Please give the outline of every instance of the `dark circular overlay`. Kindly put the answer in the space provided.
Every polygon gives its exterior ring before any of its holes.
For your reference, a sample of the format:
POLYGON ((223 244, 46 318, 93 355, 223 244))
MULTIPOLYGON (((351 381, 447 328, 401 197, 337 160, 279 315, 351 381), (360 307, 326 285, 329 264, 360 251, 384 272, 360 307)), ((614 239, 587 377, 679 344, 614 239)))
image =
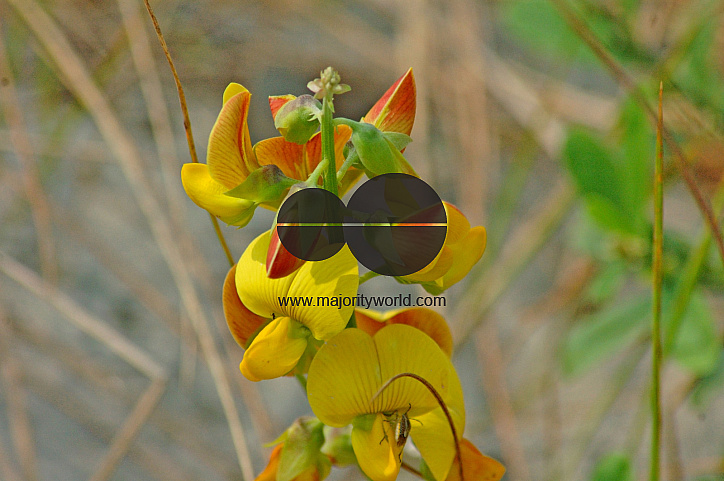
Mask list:
POLYGON ((310 188, 298 191, 285 200, 278 213, 277 222, 277 230, 280 240, 286 249, 297 258, 309 261, 317 261, 329 258, 338 252, 344 246, 345 242, 342 224, 345 206, 339 198, 327 190, 316 188, 310 188))
POLYGON ((333 256, 346 242, 359 262, 372 271, 387 276, 404 276, 418 271, 430 263, 440 251, 444 243, 447 227, 447 219, 443 204, 436 192, 425 182, 413 176, 400 173, 391 173, 375 177, 362 184, 350 199, 347 207, 334 195, 322 189, 304 189, 290 196, 280 208, 277 226, 281 242, 289 252, 300 259, 311 260, 321 260, 333 256))

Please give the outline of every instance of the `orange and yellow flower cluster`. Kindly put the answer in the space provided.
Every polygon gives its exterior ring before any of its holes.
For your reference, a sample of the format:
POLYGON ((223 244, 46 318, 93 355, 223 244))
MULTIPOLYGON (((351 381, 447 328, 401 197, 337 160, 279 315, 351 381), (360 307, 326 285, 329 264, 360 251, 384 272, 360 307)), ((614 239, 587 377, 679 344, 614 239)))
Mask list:
MULTIPOLYGON (((299 419, 276 442, 269 464, 257 480, 323 480, 333 467, 355 464, 373 481, 392 481, 399 475, 408 438, 419 451, 419 474, 429 480, 501 479, 504 466, 479 452, 464 436, 465 416, 462 387, 451 359, 453 343, 447 323, 440 313, 421 307, 381 313, 349 306, 291 305, 281 299, 306 296, 354 298, 358 293, 360 279, 357 260, 346 246, 330 258, 320 261, 301 261, 285 250, 275 226, 252 241, 227 275, 223 288, 223 310, 232 336, 245 351, 239 368, 246 378, 255 381, 295 375, 305 384, 310 407, 316 417, 299 419)), ((196 204, 229 225, 246 227, 258 206, 276 211, 290 193, 306 188, 323 188, 339 194, 349 191, 364 174, 370 177, 394 172, 417 175, 402 153, 409 142, 415 116, 416 90, 411 69, 398 79, 359 122, 333 117, 333 96, 350 90, 330 68, 308 86, 315 95, 270 97, 269 104, 280 136, 251 144, 247 119, 252 94, 239 84, 230 84, 224 93, 222 109, 210 135, 206 164, 185 164, 180 172, 185 191, 196 204)), ((432 262, 415 273, 397 278, 398 282, 418 284, 436 296, 463 279, 484 253, 486 238, 484 227, 472 227, 460 210, 446 201, 447 232, 442 249, 432 262)))

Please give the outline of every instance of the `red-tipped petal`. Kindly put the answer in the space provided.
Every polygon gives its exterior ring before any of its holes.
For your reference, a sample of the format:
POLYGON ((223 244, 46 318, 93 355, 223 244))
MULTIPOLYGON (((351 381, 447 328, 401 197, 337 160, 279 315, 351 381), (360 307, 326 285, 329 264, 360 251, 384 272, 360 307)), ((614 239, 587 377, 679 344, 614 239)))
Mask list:
POLYGON ((249 311, 239 298, 236 287, 235 278, 236 264, 229 271, 224 281, 222 299, 222 303, 227 324, 232 335, 236 341, 240 346, 245 348, 248 339, 268 320, 249 311))
POLYGON ((412 69, 410 69, 393 84, 362 119, 363 121, 374 125, 383 132, 398 132, 410 135, 413 126, 416 109, 416 89, 412 69))
POLYGON ((276 118, 277 112, 283 105, 296 98, 294 95, 288 94, 287 95, 275 96, 269 96, 269 103, 271 111, 273 118, 276 118))
POLYGON ((267 277, 274 279, 285 277, 294 272, 303 265, 305 261, 296 257, 290 253, 281 242, 276 227, 272 232, 269 248, 267 252, 266 265, 267 277))

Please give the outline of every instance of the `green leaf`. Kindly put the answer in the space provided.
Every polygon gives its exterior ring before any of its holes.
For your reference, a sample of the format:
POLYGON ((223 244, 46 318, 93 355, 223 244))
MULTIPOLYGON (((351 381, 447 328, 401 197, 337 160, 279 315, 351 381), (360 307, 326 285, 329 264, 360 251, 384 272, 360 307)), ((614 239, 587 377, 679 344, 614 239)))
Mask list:
MULTIPOLYGON (((707 375, 714 371, 721 354, 722 349, 718 342, 715 324, 711 311, 704 298, 697 292, 693 292, 687 310, 676 333, 675 339, 670 354, 675 359, 685 368, 694 374, 700 376, 707 375)), ((671 322, 664 321, 665 337, 671 322)), ((673 303, 669 301, 664 305, 668 308, 665 312, 670 311, 673 303)))
POLYGON ((709 404, 719 395, 721 390, 724 385, 724 350, 720 350, 717 362, 713 369, 710 373, 698 380, 692 392, 692 402, 697 406, 706 409, 709 404))
POLYGON ((564 373, 571 376, 577 375, 620 350, 644 334, 648 326, 647 320, 651 311, 651 299, 647 297, 623 301, 607 309, 579 320, 569 332, 564 344, 562 357, 564 373))
POLYGON ((633 481, 634 477, 630 459, 627 455, 620 453, 610 453, 600 459, 594 468, 591 478, 592 481, 633 481))
POLYGON ((530 48, 547 55, 552 56, 573 59, 582 53, 592 60, 592 55, 578 37, 569 27, 550 2, 543 0, 523 0, 519 1, 502 2, 502 19, 508 30, 530 48))
POLYGON ((624 198, 629 204, 629 211, 636 216, 637 225, 639 229, 645 225, 644 212, 644 206, 652 191, 653 176, 651 167, 655 156, 655 134, 643 110, 634 99, 629 98, 622 106, 619 122, 624 167, 622 171, 622 178, 624 198))
POLYGON ((585 292, 584 296, 587 301, 598 304, 610 298, 618 292, 625 281, 626 271, 626 265, 622 262, 611 262, 603 266, 590 283, 585 292))
POLYGON ((604 227, 622 232, 637 234, 640 227, 626 193, 626 185, 622 182, 624 166, 617 162, 613 153, 604 146, 603 142, 584 129, 574 128, 569 133, 563 151, 563 159, 575 183, 585 200, 592 217, 604 227))

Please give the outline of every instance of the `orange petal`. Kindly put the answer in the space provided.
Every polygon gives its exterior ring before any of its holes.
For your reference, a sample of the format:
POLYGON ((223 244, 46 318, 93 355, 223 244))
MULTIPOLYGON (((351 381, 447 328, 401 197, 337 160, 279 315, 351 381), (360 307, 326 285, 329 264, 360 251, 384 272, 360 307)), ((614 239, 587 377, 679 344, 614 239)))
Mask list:
POLYGON ((277 444, 274 448, 270 456, 270 459, 268 464, 265 468, 255 479, 255 481, 276 481, 277 477, 277 472, 279 464, 281 454, 284 444, 277 444))
POLYGON ((305 261, 291 254, 284 246, 280 240, 277 229, 274 228, 271 235, 271 239, 267 253, 266 263, 267 277, 274 279, 284 277, 296 271, 305 261))
MULTIPOLYGON (((481 453, 469 440, 465 439, 460 441, 460 446, 463 468, 463 475, 464 479, 483 481, 499 481, 506 471, 505 467, 498 461, 481 453)), ((445 481, 460 481, 459 468, 459 462, 456 458, 445 481)))
POLYGON ((246 348, 248 339, 268 320, 263 317, 255 314, 246 308, 239 298, 236 287, 235 280, 236 264, 228 272, 223 285, 222 302, 225 318, 230 331, 237 343, 242 347, 246 348))
POLYGON ((247 90, 238 84, 230 84, 225 93, 225 102, 210 134, 207 153, 207 163, 212 178, 223 185, 229 190, 239 185, 244 181, 251 171, 255 170, 258 166, 251 147, 247 118, 251 95, 247 90))
POLYGON ((254 151, 260 165, 268 165, 272 164, 278 166, 284 174, 288 177, 300 180, 306 180, 311 171, 307 172, 304 160, 304 146, 286 141, 283 137, 279 136, 263 140, 254 145, 254 151))
POLYGON ((453 345, 451 333, 444 317, 433 310, 422 307, 414 307, 389 311, 383 314, 376 311, 359 308, 355 310, 355 315, 357 327, 372 335, 384 327, 391 324, 405 324, 416 328, 425 333, 433 339, 448 357, 451 357, 453 345))
POLYGON ((273 118, 276 118, 277 112, 283 105, 296 98, 294 95, 288 94, 287 95, 275 96, 269 96, 269 103, 271 111, 273 118))
MULTIPOLYGON (((306 150, 306 157, 307 169, 310 174, 313 171, 322 159, 321 137, 321 132, 317 132, 309 141, 305 146, 306 150)), ((343 153, 344 148, 346 144, 350 139, 352 134, 351 128, 345 125, 340 125, 335 128, 335 158, 337 170, 339 169, 345 160, 343 153)))
POLYGON ((389 131, 402 133, 410 135, 413 126, 416 109, 416 88, 412 69, 410 69, 393 84, 362 119, 363 121, 374 125, 383 132, 389 131))

